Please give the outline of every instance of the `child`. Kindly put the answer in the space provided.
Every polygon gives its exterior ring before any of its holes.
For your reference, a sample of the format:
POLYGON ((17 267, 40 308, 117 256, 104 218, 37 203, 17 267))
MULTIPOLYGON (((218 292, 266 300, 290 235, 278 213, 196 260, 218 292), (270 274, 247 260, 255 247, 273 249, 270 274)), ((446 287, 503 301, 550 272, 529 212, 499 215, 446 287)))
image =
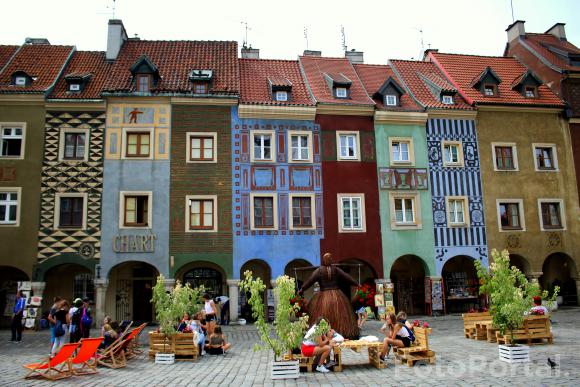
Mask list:
POLYGON ((329 358, 332 348, 331 347, 331 342, 334 332, 331 328, 328 332, 317 337, 314 337, 317 327, 324 318, 323 316, 319 316, 316 321, 307 332, 304 338, 301 349, 303 356, 310 357, 321 355, 316 370, 318 372, 325 373, 329 372, 329 368, 335 364, 330 362, 325 366, 326 359, 329 358))
POLYGON ((359 329, 362 329, 368 317, 368 314, 365 307, 363 306, 361 306, 356 312, 358 317, 357 322, 359 329))
POLYGON ((204 324, 201 323, 201 315, 202 314, 198 313, 193 316, 193 320, 191 320, 190 328, 192 332, 197 332, 198 336, 198 344, 199 350, 202 356, 206 354, 204 346, 205 342, 204 324))
POLYGON ((227 342, 225 335, 223 334, 220 325, 214 328, 214 333, 209 336, 209 342, 206 346, 206 352, 211 355, 218 355, 225 354, 231 346, 231 344, 227 342))

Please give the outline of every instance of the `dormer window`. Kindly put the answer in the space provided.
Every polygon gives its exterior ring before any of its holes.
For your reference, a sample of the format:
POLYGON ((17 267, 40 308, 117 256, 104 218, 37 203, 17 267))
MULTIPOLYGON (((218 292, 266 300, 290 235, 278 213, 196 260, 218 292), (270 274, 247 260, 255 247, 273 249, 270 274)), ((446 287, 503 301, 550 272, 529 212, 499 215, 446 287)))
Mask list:
POLYGON ((442 95, 441 98, 441 102, 444 104, 449 105, 454 105, 453 96, 449 95, 442 95))
POLYGON ((485 97, 486 96, 494 96, 497 94, 496 89, 497 91, 497 86, 493 84, 484 84, 483 89, 485 97))
POLYGON ((270 92, 271 97, 273 101, 282 102, 287 102, 291 100, 292 82, 287 78, 283 76, 273 76, 268 77, 268 85, 270 92))
POLYGON ((525 97, 528 98, 536 98, 537 96, 537 88, 534 86, 526 86, 525 89, 525 97))
POLYGON ((150 92, 151 86, 151 76, 148 74, 138 74, 136 77, 136 91, 139 92, 150 92))
POLYGON ((78 83, 73 83, 69 84, 69 91, 71 91, 75 92, 80 91, 80 84, 78 83))
POLYGON ((33 78, 29 75, 23 71, 17 71, 12 74, 11 79, 12 77, 11 83, 16 86, 23 87, 29 86, 33 78))
POLYGON ((199 82, 194 82, 193 86, 194 88, 194 93, 197 94, 207 94, 208 92, 208 86, 207 82, 197 81, 199 82))
POLYGON ((325 73, 324 77, 331 91, 334 98, 341 99, 346 99, 350 98, 350 88, 352 84, 351 80, 341 73, 325 73))
POLYGON ((401 96, 404 94, 404 90, 400 86, 396 80, 391 75, 388 78, 377 91, 373 94, 372 98, 381 101, 385 107, 394 107, 399 106, 401 96))
POLYGON ((210 84, 212 80, 213 76, 213 70, 205 69, 193 69, 189 74, 189 79, 192 83, 193 90, 194 94, 208 94, 210 89, 210 84))
POLYGON ((337 87, 335 90, 335 94, 336 98, 347 98, 348 92, 347 94, 347 89, 343 87, 337 87))
POLYGON ((23 76, 17 76, 19 77, 15 77, 15 85, 20 86, 26 86, 27 78, 23 76))
POLYGON ((388 106, 397 106, 397 96, 395 95, 386 95, 385 98, 385 105, 388 106))
POLYGON ((275 97, 276 101, 283 102, 289 101, 288 100, 288 92, 286 91, 276 91, 275 93, 275 97))
POLYGON ((517 91, 526 98, 538 98, 538 87, 543 83, 534 73, 528 70, 516 78, 512 83, 512 89, 517 91))
POLYGON ((156 85, 160 78, 159 72, 157 68, 153 63, 146 55, 142 55, 131 67, 130 70, 134 78, 135 82, 135 88, 136 92, 143 93, 149 93, 156 85))

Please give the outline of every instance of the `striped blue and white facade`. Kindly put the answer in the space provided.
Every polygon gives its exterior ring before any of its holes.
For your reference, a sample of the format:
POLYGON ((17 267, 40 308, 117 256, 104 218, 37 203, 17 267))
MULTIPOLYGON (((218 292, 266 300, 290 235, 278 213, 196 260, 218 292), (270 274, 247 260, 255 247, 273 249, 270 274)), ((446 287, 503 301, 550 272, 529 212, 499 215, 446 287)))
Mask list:
POLYGON ((436 269, 437 275, 441 275, 443 267, 448 260, 457 256, 467 256, 481 261, 484 265, 488 266, 488 256, 483 205, 483 198, 476 127, 474 120, 465 120, 437 118, 427 120, 427 140, 433 213, 436 269), (468 202, 469 224, 465 227, 450 227, 448 220, 447 198, 453 196, 467 197, 468 202), (458 167, 443 166, 443 145, 445 141, 461 142, 464 161, 462 166, 458 167))

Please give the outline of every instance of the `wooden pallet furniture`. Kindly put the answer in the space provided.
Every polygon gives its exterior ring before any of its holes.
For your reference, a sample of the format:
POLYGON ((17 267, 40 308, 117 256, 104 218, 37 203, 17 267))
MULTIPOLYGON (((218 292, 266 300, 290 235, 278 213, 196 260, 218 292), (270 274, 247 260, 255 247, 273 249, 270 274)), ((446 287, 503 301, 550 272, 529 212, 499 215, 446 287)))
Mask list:
MULTIPOLYGON (((513 342, 524 342, 529 345, 538 344, 544 344, 545 339, 549 345, 553 343, 553 336, 551 332, 550 316, 525 316, 522 328, 513 331, 513 342)), ((511 343, 511 335, 509 331, 507 331, 502 335, 499 331, 495 333, 498 344, 507 344, 511 343)))
POLYGON ((314 357, 307 357, 301 354, 292 354, 291 356, 289 355, 284 355, 284 360, 298 360, 300 369, 304 369, 308 372, 312 372, 314 367, 314 357))
POLYGON ((148 354, 150 358, 155 358, 156 353, 166 353, 175 354, 175 360, 188 360, 192 361, 197 359, 199 356, 199 351, 197 342, 194 342, 194 333, 177 333, 169 337, 162 333, 150 332, 149 335, 149 349, 148 354))
POLYGON ((335 354, 335 360, 336 364, 334 368, 334 372, 341 372, 344 365, 342 359, 342 350, 347 348, 360 353, 365 347, 367 349, 368 353, 369 364, 373 365, 376 369, 382 369, 387 366, 380 360, 380 354, 383 344, 382 342, 371 342, 360 340, 346 340, 338 346, 332 347, 335 354))
POLYGON ((477 312, 473 313, 466 313, 462 314, 464 326, 464 334, 466 338, 476 339, 476 326, 478 322, 485 322, 492 321, 492 315, 488 312, 477 312))
POLYGON ((434 365, 436 356, 434 351, 432 351, 429 347, 428 335, 432 333, 432 328, 427 328, 415 327, 413 331, 414 332, 415 340, 410 347, 402 348, 395 348, 395 359, 407 364, 409 367, 414 365, 418 361, 426 361, 434 365))
POLYGON ((485 340, 488 342, 496 342, 496 335, 497 329, 493 327, 493 321, 483 321, 476 324, 476 340, 485 340))

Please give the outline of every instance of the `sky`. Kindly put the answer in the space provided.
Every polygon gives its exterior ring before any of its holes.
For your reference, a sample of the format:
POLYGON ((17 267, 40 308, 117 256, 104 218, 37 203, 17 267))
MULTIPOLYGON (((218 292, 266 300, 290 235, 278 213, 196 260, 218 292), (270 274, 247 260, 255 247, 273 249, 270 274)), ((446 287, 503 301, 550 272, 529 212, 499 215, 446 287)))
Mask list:
POLYGON ((260 49, 260 58, 279 59, 294 59, 306 49, 320 50, 324 56, 344 56, 342 29, 347 48, 363 51, 365 63, 385 63, 390 59, 421 59, 423 50, 429 47, 444 52, 502 56, 507 37, 505 30, 512 21, 511 1, 516 20, 525 20, 526 32, 544 32, 557 22, 566 23, 566 33, 569 41, 580 47, 580 24, 575 22, 580 14, 580 0, 381 0, 335 1, 317 0, 264 1, 256 0, 164 0, 160 1, 128 0, 2 0, 2 12, 5 16, 0 24, 0 44, 22 44, 26 37, 45 37, 53 44, 75 45, 79 50, 106 50, 107 28, 108 19, 113 18, 113 3, 115 3, 115 18, 122 20, 129 36, 152 40, 237 40, 241 46, 245 38, 247 22, 247 44, 260 49))

